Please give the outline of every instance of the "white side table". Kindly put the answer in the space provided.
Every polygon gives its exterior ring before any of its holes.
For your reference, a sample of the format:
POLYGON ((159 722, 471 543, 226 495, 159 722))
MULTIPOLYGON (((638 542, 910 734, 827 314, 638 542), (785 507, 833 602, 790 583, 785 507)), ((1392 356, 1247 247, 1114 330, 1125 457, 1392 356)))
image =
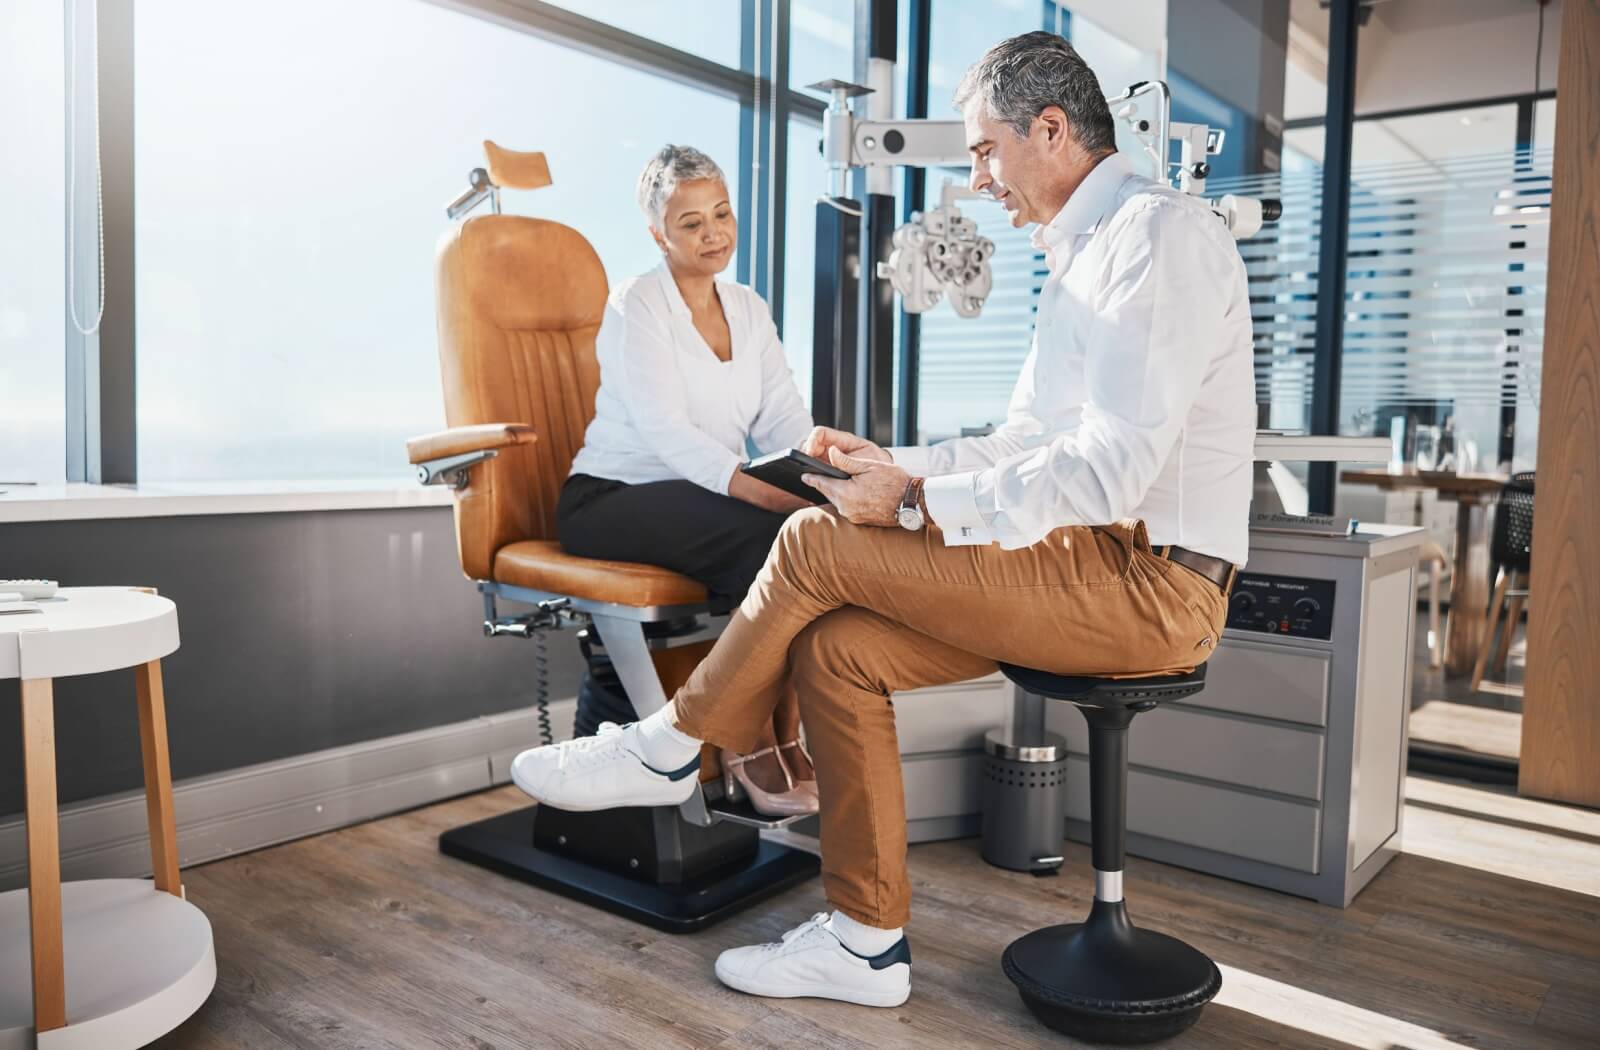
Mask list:
POLYGON ((0 678, 20 678, 29 888, 0 894, 0 1050, 133 1050, 170 1031, 200 1007, 214 987, 216 971, 211 928, 204 914, 183 898, 178 861, 160 660, 179 646, 175 604, 145 589, 104 587, 62 589, 54 598, 38 603, 39 611, 0 614, 0 678), (132 666, 135 672, 154 883, 137 878, 60 883, 53 687, 54 678, 108 671, 132 666))

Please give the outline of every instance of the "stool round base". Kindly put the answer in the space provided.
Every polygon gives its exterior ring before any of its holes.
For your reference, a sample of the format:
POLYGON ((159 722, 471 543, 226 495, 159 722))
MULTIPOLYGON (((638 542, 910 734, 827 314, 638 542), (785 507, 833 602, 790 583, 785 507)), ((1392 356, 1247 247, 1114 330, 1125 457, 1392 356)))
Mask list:
POLYGON ((1189 1028, 1221 987, 1221 974, 1209 957, 1173 937, 1132 927, 1122 903, 1095 902, 1087 922, 1039 929, 1013 942, 1003 954, 1002 966, 1031 1012, 1049 1028, 1088 1042, 1124 1044, 1154 1042, 1189 1028))

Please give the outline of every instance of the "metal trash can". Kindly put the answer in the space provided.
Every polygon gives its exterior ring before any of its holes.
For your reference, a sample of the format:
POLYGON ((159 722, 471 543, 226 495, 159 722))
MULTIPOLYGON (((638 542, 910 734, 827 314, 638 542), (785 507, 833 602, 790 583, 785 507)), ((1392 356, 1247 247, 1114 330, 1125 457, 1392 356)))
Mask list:
POLYGON ((1002 728, 986 733, 981 792, 981 854, 988 863, 1002 868, 1039 874, 1054 874, 1061 865, 1065 826, 1067 746, 1062 736, 1048 733, 1019 738, 1002 728))

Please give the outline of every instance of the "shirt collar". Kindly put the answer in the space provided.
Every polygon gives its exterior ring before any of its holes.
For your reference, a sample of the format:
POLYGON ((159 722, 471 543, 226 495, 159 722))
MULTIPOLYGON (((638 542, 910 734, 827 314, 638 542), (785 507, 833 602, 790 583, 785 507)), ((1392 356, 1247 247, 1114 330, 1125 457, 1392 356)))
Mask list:
POLYGON ((1078 235, 1092 233, 1106 213, 1111 210, 1122 183, 1133 171, 1131 163, 1120 153, 1112 153, 1101 160, 1081 182, 1051 221, 1036 228, 1031 237, 1033 247, 1046 251, 1078 235))
POLYGON ((670 310, 675 315, 685 319, 692 319, 692 314, 684 299, 670 271, 667 263, 664 258, 656 268, 655 274, 661 286, 670 310))

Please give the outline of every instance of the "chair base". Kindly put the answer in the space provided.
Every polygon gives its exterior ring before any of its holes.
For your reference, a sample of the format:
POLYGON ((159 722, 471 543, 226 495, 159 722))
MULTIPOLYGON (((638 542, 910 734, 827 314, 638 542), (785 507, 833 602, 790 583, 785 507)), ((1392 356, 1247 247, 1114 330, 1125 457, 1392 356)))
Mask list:
MULTIPOLYGON (((715 847, 728 861, 677 881, 650 881, 535 844, 535 815, 544 807, 532 806, 446 831, 439 839, 444 854, 669 933, 691 933, 708 927, 745 908, 819 874, 821 861, 815 855, 759 839, 754 829, 713 827, 719 834, 738 833, 753 840, 753 848, 727 849, 728 842, 715 847)), ((657 847, 639 832, 641 814, 648 820, 652 811, 627 809, 578 814, 547 811, 559 826, 583 827, 588 838, 614 846, 631 838, 641 854, 657 847)), ((650 863, 664 874, 674 866, 647 853, 650 863)), ((665 810, 666 819, 681 824, 675 810, 665 810)), ((550 830, 545 826, 538 835, 542 841, 550 830)))
POLYGON ((1221 973, 1207 956, 1174 937, 1135 928, 1128 920, 1124 904, 1095 901, 1087 922, 1039 929, 1013 942, 1003 953, 1002 966, 1031 1012, 1049 1028, 1086 1042, 1120 1044, 1153 1042, 1176 1034, 1196 1023, 1204 1006, 1221 990, 1221 973))

